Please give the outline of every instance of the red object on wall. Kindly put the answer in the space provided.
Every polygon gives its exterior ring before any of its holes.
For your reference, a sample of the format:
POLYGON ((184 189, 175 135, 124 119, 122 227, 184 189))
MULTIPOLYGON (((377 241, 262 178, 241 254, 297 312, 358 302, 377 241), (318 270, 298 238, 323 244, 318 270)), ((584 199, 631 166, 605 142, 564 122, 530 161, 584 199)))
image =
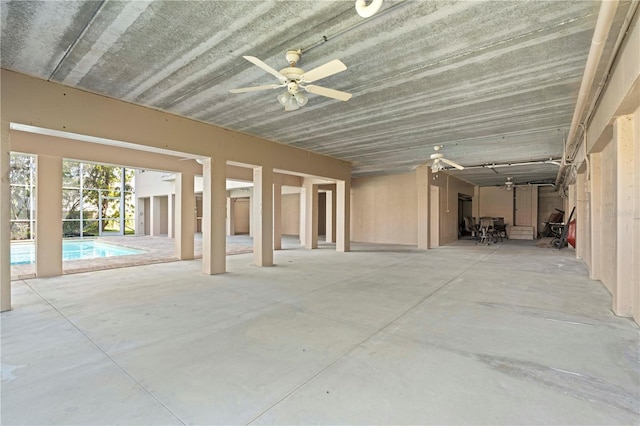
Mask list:
POLYGON ((571 246, 575 248, 576 246, 576 220, 573 220, 568 224, 567 241, 571 246))

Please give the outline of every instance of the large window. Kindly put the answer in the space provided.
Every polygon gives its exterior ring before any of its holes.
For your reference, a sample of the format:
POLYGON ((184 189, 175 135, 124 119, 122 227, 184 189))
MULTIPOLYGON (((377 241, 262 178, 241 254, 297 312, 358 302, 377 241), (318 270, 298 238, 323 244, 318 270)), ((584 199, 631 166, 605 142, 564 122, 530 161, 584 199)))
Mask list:
POLYGON ((12 154, 10 161, 10 188, 11 192, 10 219, 11 238, 14 240, 26 240, 34 238, 35 224, 35 156, 12 154))
MULTIPOLYGON (((83 163, 64 159, 63 164, 62 195, 62 232, 64 237, 79 237, 112 234, 122 235, 134 233, 134 195, 133 190, 134 170, 122 167, 83 163)), ((11 225, 12 239, 33 239, 35 235, 35 190, 36 164, 35 157, 21 154, 11 154, 11 225)))

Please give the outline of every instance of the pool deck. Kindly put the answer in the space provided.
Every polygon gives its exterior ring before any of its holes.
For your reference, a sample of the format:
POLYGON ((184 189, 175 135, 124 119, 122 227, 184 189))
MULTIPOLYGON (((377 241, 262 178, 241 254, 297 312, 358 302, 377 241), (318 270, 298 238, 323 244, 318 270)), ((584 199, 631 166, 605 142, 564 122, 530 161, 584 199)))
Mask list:
MULTIPOLYGON (((98 258, 63 261, 63 274, 70 274, 143 265, 178 261, 174 253, 174 239, 163 236, 106 236, 95 239, 98 241, 129 248, 144 250, 143 254, 117 256, 102 258, 98 258)), ((227 236, 226 255, 249 253, 253 251, 251 236, 246 235, 227 236)), ((35 279, 35 264, 25 264, 23 265, 12 265, 11 270, 11 280, 35 279)), ((195 259, 202 257, 202 243, 201 234, 196 234, 194 245, 195 259)))

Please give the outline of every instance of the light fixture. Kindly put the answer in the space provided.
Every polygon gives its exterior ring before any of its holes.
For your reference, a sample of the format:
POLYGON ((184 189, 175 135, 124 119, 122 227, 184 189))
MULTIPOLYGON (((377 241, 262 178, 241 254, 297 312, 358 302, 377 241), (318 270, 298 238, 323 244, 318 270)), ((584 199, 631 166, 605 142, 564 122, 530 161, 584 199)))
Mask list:
POLYGON ((507 180, 504 185, 505 185, 505 190, 510 191, 513 189, 513 184, 514 184, 511 177, 507 177, 507 180))
POLYGON ((436 158, 433 162, 432 166, 431 167, 432 173, 437 173, 442 170, 444 169, 444 167, 441 163, 439 158, 436 158))
POLYGON ((301 107, 307 104, 308 100, 308 96, 301 92, 298 92, 293 95, 295 98, 299 106, 301 107))
POLYGON ((288 102, 291 97, 291 94, 287 91, 284 92, 277 96, 277 99, 279 103, 286 107, 286 106, 288 102))
POLYGON ((370 0, 368 6, 366 0, 356 0, 355 5, 356 10, 359 16, 366 18, 373 16, 380 8, 383 0, 370 0))
POLYGON ((300 88, 296 85, 289 85, 286 91, 278 95, 277 99, 279 103, 285 107, 285 111, 294 111, 307 104, 309 98, 304 93, 298 90, 300 88))

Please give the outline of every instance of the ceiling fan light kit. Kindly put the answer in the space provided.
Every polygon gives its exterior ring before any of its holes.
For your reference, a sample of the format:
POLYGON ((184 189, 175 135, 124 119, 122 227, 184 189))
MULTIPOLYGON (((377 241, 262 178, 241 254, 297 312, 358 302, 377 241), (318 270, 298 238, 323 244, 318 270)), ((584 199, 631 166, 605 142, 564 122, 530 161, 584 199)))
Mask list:
POLYGON ((286 87, 286 91, 277 96, 278 102, 285 107, 285 111, 294 111, 307 104, 308 98, 303 91, 343 101, 349 100, 352 95, 348 93, 311 84, 307 84, 338 73, 347 69, 345 64, 336 59, 307 72, 296 66, 301 56, 301 50, 288 50, 285 56, 289 66, 277 71, 261 60, 252 56, 244 56, 245 59, 277 78, 281 84, 262 85, 229 90, 233 93, 242 93, 286 87))
POLYGON ((355 8, 359 16, 366 18, 370 17, 377 13, 381 6, 383 0, 370 0, 368 6, 366 0, 356 0, 355 4, 355 8))

